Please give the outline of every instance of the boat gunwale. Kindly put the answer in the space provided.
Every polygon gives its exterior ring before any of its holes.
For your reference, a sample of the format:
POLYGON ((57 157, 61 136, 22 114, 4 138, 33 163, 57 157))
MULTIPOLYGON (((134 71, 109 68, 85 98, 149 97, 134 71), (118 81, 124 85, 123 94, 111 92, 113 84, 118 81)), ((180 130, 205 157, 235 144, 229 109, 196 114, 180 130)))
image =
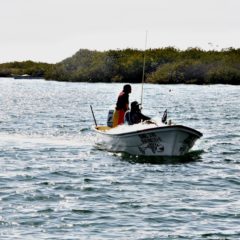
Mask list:
POLYGON ((114 137, 119 137, 131 135, 136 134, 146 133, 146 132, 159 130, 166 129, 173 129, 177 128, 181 130, 182 129, 189 131, 198 136, 199 138, 203 136, 204 135, 200 132, 192 128, 181 125, 171 125, 169 126, 159 126, 151 128, 144 129, 140 130, 130 131, 132 132, 116 133, 108 133, 109 130, 103 131, 100 130, 95 127, 94 128, 95 131, 100 133, 106 135, 114 137))

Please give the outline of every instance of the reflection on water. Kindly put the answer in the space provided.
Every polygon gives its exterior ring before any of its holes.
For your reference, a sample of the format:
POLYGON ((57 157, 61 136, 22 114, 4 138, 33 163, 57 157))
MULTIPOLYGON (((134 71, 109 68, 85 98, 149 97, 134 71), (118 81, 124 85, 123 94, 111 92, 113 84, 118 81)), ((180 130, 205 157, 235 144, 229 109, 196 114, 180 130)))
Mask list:
POLYGON ((121 153, 121 156, 122 160, 127 161, 131 163, 139 163, 146 164, 144 163, 153 164, 181 164, 193 162, 202 160, 201 154, 205 152, 202 150, 194 150, 196 151, 191 151, 188 153, 182 156, 175 156, 177 157, 171 156, 172 157, 164 156, 137 156, 126 153, 121 153))

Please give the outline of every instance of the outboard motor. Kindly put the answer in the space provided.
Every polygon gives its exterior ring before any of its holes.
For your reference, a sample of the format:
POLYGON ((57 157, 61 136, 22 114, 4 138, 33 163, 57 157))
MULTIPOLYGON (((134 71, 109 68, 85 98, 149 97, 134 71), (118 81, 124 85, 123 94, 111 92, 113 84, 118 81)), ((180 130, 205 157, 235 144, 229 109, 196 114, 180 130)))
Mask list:
POLYGON ((107 120, 107 125, 108 127, 112 127, 113 125, 113 116, 114 110, 109 110, 107 120))

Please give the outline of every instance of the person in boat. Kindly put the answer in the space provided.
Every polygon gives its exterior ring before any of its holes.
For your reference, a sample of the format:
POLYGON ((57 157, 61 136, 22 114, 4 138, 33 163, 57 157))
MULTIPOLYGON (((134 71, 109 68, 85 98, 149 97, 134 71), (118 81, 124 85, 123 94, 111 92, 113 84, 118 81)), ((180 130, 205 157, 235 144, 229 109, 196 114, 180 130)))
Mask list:
POLYGON ((142 121, 150 120, 151 118, 142 114, 141 111, 140 106, 139 108, 140 104, 136 101, 133 101, 131 104, 131 110, 129 110, 125 113, 124 122, 128 124, 129 125, 131 125, 139 123, 142 121))
POLYGON ((118 97, 115 110, 113 114, 113 127, 115 127, 119 125, 124 124, 124 117, 125 113, 129 108, 129 95, 131 92, 131 85, 129 84, 125 84, 127 85, 124 85, 123 89, 120 93, 118 97))

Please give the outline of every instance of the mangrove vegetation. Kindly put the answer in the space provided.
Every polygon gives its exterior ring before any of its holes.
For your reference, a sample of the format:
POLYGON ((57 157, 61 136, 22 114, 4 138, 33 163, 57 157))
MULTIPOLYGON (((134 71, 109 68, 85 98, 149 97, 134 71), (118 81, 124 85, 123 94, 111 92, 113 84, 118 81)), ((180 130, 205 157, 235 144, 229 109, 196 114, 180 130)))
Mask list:
POLYGON ((179 83, 196 84, 214 84, 218 83, 225 84, 240 84, 240 49, 229 48, 218 51, 206 51, 196 48, 192 48, 182 51, 172 47, 167 48, 151 49, 144 51, 134 49, 99 51, 93 51, 85 49, 81 49, 74 55, 56 64, 38 63, 30 61, 5 63, 0 65, 0 77, 10 77, 18 75, 27 74, 36 77, 42 77, 47 80, 67 81, 76 82, 121 82, 138 83, 142 81, 143 58, 145 53, 146 66, 145 67, 145 82, 161 84, 175 84, 179 83))

